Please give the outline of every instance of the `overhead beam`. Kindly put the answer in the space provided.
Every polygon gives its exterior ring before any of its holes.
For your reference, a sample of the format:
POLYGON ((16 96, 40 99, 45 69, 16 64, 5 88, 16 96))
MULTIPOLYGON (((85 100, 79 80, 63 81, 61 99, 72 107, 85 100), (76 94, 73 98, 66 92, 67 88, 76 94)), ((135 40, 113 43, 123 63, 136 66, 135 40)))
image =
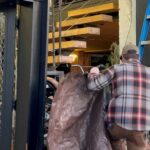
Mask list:
POLYGON ((113 3, 107 3, 109 4, 105 4, 91 7, 80 9, 76 10, 72 10, 68 12, 68 16, 71 17, 75 17, 89 14, 100 13, 107 13, 114 12, 118 11, 118 5, 113 3))
MULTIPOLYGON (((83 18, 72 19, 66 20, 61 22, 61 26, 63 27, 67 27, 72 26, 84 24, 96 23, 100 23, 111 22, 113 21, 113 17, 109 15, 93 15, 95 16, 81 17, 83 18)), ((59 26, 59 22, 57 22, 56 25, 57 29, 59 26)))
MULTIPOLYGON (((56 64, 63 63, 73 63, 73 58, 70 56, 63 56, 57 55, 59 56, 55 56, 55 62, 56 64)), ((53 56, 48 56, 48 64, 52 64, 53 62, 53 56)))
MULTIPOLYGON (((64 41, 62 42, 61 43, 61 48, 63 49, 67 49, 80 48, 83 49, 81 48, 86 48, 87 46, 86 47, 86 42, 84 41, 64 41)), ((48 50, 51 51, 52 51, 53 47, 53 44, 51 43, 49 44, 48 45, 48 50)), ((55 45, 55 49, 59 49, 59 42, 56 42, 55 45)))
MULTIPOLYGON (((100 28, 90 27, 86 27, 82 28, 74 29, 62 31, 61 36, 62 37, 78 36, 85 36, 96 35, 100 35, 100 28)), ((55 32, 55 36, 53 37, 58 38, 59 38, 59 32, 55 32)), ((49 39, 52 39, 52 33, 49 33, 49 39)))
POLYGON ((97 50, 94 49, 90 50, 84 50, 84 52, 93 53, 111 53, 113 51, 108 49, 103 49, 97 50))

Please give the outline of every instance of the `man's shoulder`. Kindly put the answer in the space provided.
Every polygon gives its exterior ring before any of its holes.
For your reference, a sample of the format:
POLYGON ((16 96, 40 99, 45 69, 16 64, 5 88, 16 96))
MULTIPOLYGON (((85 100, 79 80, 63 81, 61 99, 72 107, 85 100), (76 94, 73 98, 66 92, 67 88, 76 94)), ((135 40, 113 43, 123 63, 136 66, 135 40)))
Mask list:
POLYGON ((115 63, 114 68, 118 68, 122 67, 129 64, 124 63, 120 63, 122 64, 116 64, 115 63))
POLYGON ((132 64, 126 63, 123 63, 119 64, 115 64, 114 67, 115 72, 119 72, 123 70, 132 70, 133 67, 132 64))

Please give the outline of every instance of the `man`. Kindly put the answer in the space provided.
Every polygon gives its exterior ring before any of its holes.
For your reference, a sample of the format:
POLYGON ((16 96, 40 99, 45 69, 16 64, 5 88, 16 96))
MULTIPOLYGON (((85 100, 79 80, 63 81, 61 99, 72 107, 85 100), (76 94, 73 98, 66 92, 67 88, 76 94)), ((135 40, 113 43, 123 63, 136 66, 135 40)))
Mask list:
POLYGON ((99 90, 103 89, 106 85, 112 84, 112 98, 110 101, 107 114, 108 130, 110 134, 112 147, 115 150, 125 150, 127 145, 127 150, 146 150, 146 146, 145 131, 150 130, 150 69, 144 65, 140 64, 139 60, 138 47, 132 44, 129 44, 124 47, 122 52, 121 59, 123 63, 115 65, 108 69, 102 74, 95 77, 96 73, 89 74, 89 79, 88 88, 92 90, 99 90))

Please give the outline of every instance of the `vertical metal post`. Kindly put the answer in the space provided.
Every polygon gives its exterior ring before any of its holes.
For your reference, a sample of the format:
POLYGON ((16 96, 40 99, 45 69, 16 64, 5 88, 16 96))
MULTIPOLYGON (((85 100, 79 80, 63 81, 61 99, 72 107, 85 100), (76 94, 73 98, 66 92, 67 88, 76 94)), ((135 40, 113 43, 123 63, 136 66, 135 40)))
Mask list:
POLYGON ((40 0, 38 1, 33 1, 33 4, 25 4, 21 6, 20 16, 19 37, 18 60, 18 70, 17 103, 16 129, 15 142, 15 150, 26 150, 26 148, 30 150, 43 150, 43 142, 44 142, 43 138, 44 116, 45 92, 45 80, 47 60, 47 49, 48 39, 47 35, 48 25, 47 20, 48 22, 48 0, 40 0))
POLYGON ((47 36, 48 24, 48 13, 49 15, 48 9, 49 5, 48 4, 48 0, 39 1, 41 0, 37 1, 34 1, 33 6, 33 24, 32 29, 33 27, 32 35, 33 33, 32 42, 32 48, 33 52, 32 59, 31 64, 32 62, 31 79, 34 80, 33 85, 37 85, 32 90, 31 88, 32 95, 30 111, 29 123, 30 123, 29 127, 28 140, 28 148, 32 150, 36 149, 37 150, 42 150, 44 145, 44 124, 45 104, 45 97, 46 81, 45 76, 46 78, 47 59, 48 35, 47 36))
POLYGON ((32 2, 30 5, 20 6, 19 15, 19 26, 18 45, 18 56, 17 75, 18 79, 17 84, 17 98, 16 117, 16 122, 15 141, 15 150, 25 150, 27 145, 28 128, 29 114, 30 105, 31 97, 31 81, 30 77, 31 71, 31 55, 32 51, 31 47, 32 43, 32 17, 33 7, 32 2))
POLYGON ((14 76, 14 61, 15 43, 15 25, 16 13, 16 9, 14 8, 6 8, 9 9, 5 12, 6 16, 6 21, 5 40, 5 46, 4 55, 3 80, 3 84, 2 103, 2 114, 1 127, 0 146, 0 150, 10 150, 11 148, 11 142, 12 124, 12 108, 13 96, 14 76))
POLYGON ((56 67, 55 56, 55 0, 51 0, 51 5, 52 3, 51 7, 52 11, 52 44, 53 58, 53 67, 56 67))
POLYGON ((62 49, 61 45, 62 39, 62 34, 61 36, 62 30, 62 0, 59 0, 59 53, 60 57, 62 54, 61 47, 62 49))

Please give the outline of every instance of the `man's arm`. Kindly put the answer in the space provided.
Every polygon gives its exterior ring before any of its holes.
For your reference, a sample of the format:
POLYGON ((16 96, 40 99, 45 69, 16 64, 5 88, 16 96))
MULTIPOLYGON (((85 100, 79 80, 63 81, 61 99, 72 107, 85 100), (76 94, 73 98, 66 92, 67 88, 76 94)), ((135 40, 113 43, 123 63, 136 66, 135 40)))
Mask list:
POLYGON ((98 75, 94 78, 90 78, 90 74, 89 73, 89 78, 88 89, 97 91, 102 89, 106 86, 110 84, 114 76, 114 71, 115 73, 113 65, 112 67, 108 69, 103 73, 98 75))

